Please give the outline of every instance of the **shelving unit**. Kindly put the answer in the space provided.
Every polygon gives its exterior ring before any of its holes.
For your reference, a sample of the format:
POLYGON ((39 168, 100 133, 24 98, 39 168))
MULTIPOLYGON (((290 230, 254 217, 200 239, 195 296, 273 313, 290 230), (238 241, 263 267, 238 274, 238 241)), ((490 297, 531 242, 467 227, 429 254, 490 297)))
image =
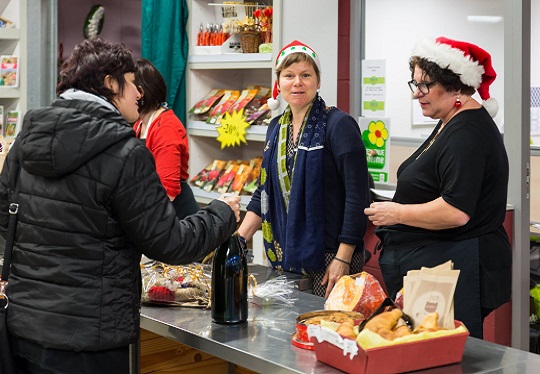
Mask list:
MULTIPOLYGON (((0 86, 0 104, 4 109, 4 125, 6 113, 11 110, 18 110, 20 119, 17 131, 19 131, 23 117, 27 108, 27 81, 26 77, 27 67, 27 0, 0 0, 0 16, 13 22, 12 28, 0 28, 0 55, 17 55, 19 67, 19 83, 18 87, 4 87, 0 86)), ((6 154, 2 154, 0 161, 3 163, 3 157, 6 154)))
MULTIPOLYGON (((204 48, 190 48, 187 70, 187 100, 186 104, 188 110, 213 88, 224 88, 241 90, 250 85, 263 85, 271 88, 273 83, 275 54, 280 48, 280 17, 282 0, 266 0, 258 3, 262 5, 273 7, 274 14, 273 21, 273 40, 274 44, 273 53, 241 53, 199 54, 204 48)), ((193 121, 188 118, 186 127, 190 138, 190 173, 192 177, 215 159, 229 160, 234 159, 249 159, 261 155, 267 127, 254 125, 248 128, 246 138, 247 144, 221 150, 220 144, 216 139, 218 135, 215 125, 210 125, 200 121, 193 121)), ((210 23, 221 23, 222 7, 215 4, 223 1, 199 0, 190 0, 189 5, 190 19, 188 23, 190 46, 195 46, 200 25, 210 23)), ((202 204, 206 204, 220 195, 216 192, 207 192, 194 186, 193 191, 198 202, 202 204)), ((244 211, 251 196, 242 196, 241 207, 244 211)))
MULTIPOLYGON (((203 48, 190 48, 186 77, 187 98, 186 103, 188 110, 213 88, 243 89, 248 85, 264 85, 272 88, 274 77, 274 63, 277 54, 283 45, 295 40, 299 40, 311 46, 318 52, 322 67, 322 78, 321 95, 328 105, 337 105, 337 77, 338 3, 325 0, 260 0, 258 3, 273 6, 273 24, 272 29, 273 53, 227 53, 213 54, 208 48, 208 54, 195 54, 205 52, 203 48), (310 8, 309 17, 301 16, 310 8)), ((192 177, 215 159, 249 159, 261 155, 267 127, 255 126, 248 128, 246 139, 249 144, 238 147, 221 149, 216 139, 218 134, 214 127, 201 122, 190 121, 188 117, 187 127, 190 138, 190 173, 192 177)), ((217 23, 221 18, 221 7, 215 4, 224 2, 218 0, 190 0, 188 3, 190 16, 187 29, 191 46, 195 46, 200 25, 206 26, 208 22, 217 23)), ((207 203, 209 198, 207 193, 195 187, 193 192, 200 203, 207 203)), ((284 108, 284 103, 280 109, 272 114, 276 116, 284 108)), ((220 196, 215 192, 210 198, 220 196)))

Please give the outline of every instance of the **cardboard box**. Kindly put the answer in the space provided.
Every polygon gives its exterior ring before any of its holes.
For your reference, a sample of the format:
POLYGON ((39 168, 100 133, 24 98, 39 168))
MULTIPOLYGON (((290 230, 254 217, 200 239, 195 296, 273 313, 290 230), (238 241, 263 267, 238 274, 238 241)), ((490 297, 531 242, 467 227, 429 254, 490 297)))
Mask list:
MULTIPOLYGON (((333 331, 317 326, 309 326, 308 333, 313 344, 317 360, 345 372, 358 374, 367 373, 400 373, 425 369, 445 365, 461 362, 463 356, 466 340, 470 333, 466 332, 430 339, 363 350, 355 341, 343 338, 333 331)), ((456 327, 462 324, 456 320, 456 327)))

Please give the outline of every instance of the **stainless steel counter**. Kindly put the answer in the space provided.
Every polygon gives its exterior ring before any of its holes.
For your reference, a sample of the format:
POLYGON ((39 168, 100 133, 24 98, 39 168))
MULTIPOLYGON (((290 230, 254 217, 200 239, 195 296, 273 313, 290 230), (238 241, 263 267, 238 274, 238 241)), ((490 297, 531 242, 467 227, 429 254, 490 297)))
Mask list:
MULTIPOLYGON (((141 327, 162 336, 190 346, 230 362, 260 373, 340 373, 340 371, 317 361, 314 352, 292 346, 291 337, 295 330, 295 320, 298 315, 311 311, 323 309, 324 299, 307 293, 295 290, 293 296, 296 300, 293 306, 261 306, 250 303, 248 322, 240 325, 221 325, 212 322, 210 310, 192 308, 143 306, 141 312, 141 327)), ((467 343, 462 363, 423 371, 425 373, 538 373, 540 366, 540 355, 514 349, 469 337, 467 343)), ((269 269, 259 266, 250 266, 250 271, 260 282, 277 275, 269 269)), ((292 279, 299 277, 290 275, 292 279)))

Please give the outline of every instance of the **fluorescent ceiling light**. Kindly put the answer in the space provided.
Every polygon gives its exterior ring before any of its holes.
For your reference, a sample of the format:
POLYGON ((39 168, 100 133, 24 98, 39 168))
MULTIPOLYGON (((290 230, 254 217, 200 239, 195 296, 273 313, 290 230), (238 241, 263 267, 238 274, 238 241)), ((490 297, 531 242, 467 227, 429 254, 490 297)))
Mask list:
POLYGON ((502 21, 504 17, 500 16, 467 16, 467 20, 470 22, 489 23, 497 23, 502 21))

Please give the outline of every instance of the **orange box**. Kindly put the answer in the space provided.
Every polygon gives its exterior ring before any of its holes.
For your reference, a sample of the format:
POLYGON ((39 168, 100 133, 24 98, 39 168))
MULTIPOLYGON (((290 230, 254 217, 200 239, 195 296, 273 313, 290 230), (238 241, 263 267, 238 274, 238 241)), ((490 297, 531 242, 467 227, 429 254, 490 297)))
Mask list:
MULTIPOLYGON (((465 344, 470 332, 466 332, 419 341, 380 347, 364 350, 353 341, 349 339, 337 339, 346 343, 340 346, 334 344, 335 339, 331 337, 325 341, 327 336, 332 334, 324 334, 317 335, 317 331, 324 330, 319 326, 309 328, 310 339, 313 344, 317 360, 347 373, 361 374, 366 373, 400 373, 425 369, 445 365, 461 362, 463 356, 465 344), (322 342, 315 336, 323 337, 322 342)), ((461 322, 455 321, 456 327, 460 326, 461 322)), ((332 331, 325 329, 331 333, 339 335, 332 331)))

